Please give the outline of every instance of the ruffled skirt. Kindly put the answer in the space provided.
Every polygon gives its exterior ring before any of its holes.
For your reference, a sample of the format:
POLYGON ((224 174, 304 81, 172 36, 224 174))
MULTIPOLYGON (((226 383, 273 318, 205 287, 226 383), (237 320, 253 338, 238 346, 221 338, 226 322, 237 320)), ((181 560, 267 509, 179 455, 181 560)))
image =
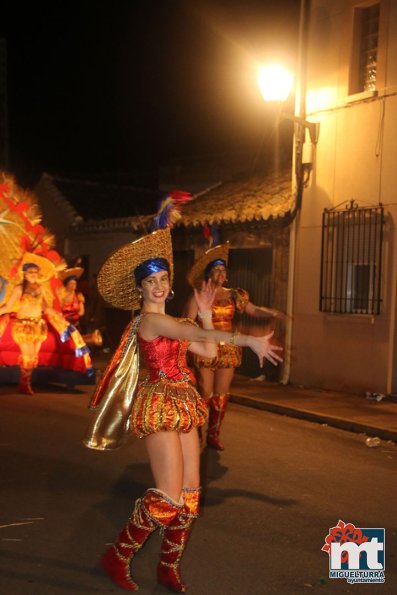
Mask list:
POLYGON ((143 382, 138 385, 132 408, 130 423, 132 432, 140 438, 156 432, 165 431, 175 431, 187 433, 194 427, 203 426, 208 416, 207 406, 196 389, 190 382, 184 381, 170 383, 162 380, 155 383, 143 382))
POLYGON ((41 318, 13 318, 12 327, 11 331, 13 339, 18 345, 35 342, 44 342, 47 337, 47 323, 41 318))
POLYGON ((194 365, 198 368, 208 368, 214 370, 221 368, 236 368, 241 365, 242 355, 242 347, 231 344, 226 344, 222 345, 218 345, 218 353, 216 358, 207 358, 203 356, 195 355, 194 358, 194 365))

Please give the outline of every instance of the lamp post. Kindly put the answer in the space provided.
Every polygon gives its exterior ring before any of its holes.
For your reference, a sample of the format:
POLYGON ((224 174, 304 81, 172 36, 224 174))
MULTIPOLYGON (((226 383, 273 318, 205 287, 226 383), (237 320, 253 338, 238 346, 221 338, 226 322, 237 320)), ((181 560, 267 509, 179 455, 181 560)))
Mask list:
POLYGON ((293 88, 294 82, 294 76, 282 65, 274 65, 261 66, 258 70, 257 79, 261 94, 265 102, 271 102, 277 106, 277 115, 278 119, 293 121, 295 125, 294 138, 294 155, 297 197, 297 207, 300 207, 301 199, 303 188, 307 185, 312 167, 313 154, 311 149, 304 161, 303 148, 306 141, 306 130, 308 130, 311 146, 311 148, 318 143, 320 123, 307 121, 304 117, 283 112, 283 105, 289 96, 293 88))
POLYGON ((292 341, 293 336, 295 268, 299 213, 301 207, 303 191, 308 184, 313 165, 314 148, 318 141, 319 135, 319 123, 310 122, 306 120, 306 68, 309 18, 310 12, 310 0, 301 0, 299 25, 298 66, 296 89, 295 114, 287 114, 282 111, 283 105, 292 90, 295 78, 283 67, 261 67, 258 72, 258 83, 264 100, 274 102, 278 105, 278 118, 292 120, 294 124, 294 149, 293 154, 295 177, 295 203, 291 211, 291 217, 289 251, 289 268, 286 307, 287 317, 283 372, 281 383, 286 384, 290 382, 292 341), (306 130, 308 130, 310 141, 309 147, 310 151, 304 155, 304 146, 306 139, 306 130))

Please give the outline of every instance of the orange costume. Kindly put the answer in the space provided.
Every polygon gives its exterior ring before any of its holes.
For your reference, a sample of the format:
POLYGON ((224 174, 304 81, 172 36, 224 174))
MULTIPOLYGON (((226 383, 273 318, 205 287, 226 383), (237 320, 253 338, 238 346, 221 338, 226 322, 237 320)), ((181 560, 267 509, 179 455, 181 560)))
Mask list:
MULTIPOLYGON (((249 294, 243 289, 238 288, 231 289, 230 298, 214 303, 212 307, 212 321, 215 329, 225 331, 233 331, 233 321, 236 310, 240 313, 243 313, 249 300, 249 294)), ((238 368, 241 364, 242 348, 230 343, 218 344, 218 354, 215 360, 199 356, 194 356, 194 363, 196 367, 200 368, 204 367, 213 369, 222 368, 238 368)))
MULTIPOLYGON (((244 312, 249 302, 249 294, 241 288, 228 289, 227 297, 214 302, 211 309, 213 326, 216 330, 229 331, 237 331, 233 327, 233 321, 236 310, 240 313, 244 312)), ((192 288, 198 288, 202 282, 210 277, 211 270, 217 267, 223 267, 225 271, 228 264, 229 242, 209 249, 195 261, 187 275, 187 281, 192 288)), ((242 349, 233 342, 218 344, 217 358, 212 359, 195 355, 193 361, 195 366, 203 375, 211 371, 215 377, 218 370, 227 369, 233 370, 241 365, 242 349)), ((223 446, 219 440, 220 429, 224 418, 229 398, 229 392, 214 392, 206 395, 206 402, 209 409, 209 419, 207 435, 207 445, 218 450, 223 450, 223 446)), ((214 380, 211 381, 214 387, 214 380)))

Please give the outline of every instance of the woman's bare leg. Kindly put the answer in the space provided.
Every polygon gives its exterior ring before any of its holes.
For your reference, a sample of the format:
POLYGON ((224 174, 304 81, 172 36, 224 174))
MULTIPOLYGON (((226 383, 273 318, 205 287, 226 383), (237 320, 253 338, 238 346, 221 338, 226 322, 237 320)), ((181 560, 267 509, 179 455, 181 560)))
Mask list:
POLYGON ((229 394, 230 388, 231 383, 235 372, 235 368, 220 368, 216 370, 214 380, 214 388, 213 390, 214 394, 229 394))
POLYGON ((145 437, 145 443, 156 488, 166 493, 169 497, 178 502, 180 499, 183 485, 184 473, 184 460, 182 447, 180 437, 178 432, 157 432, 145 437))
POLYGON ((180 440, 183 456, 183 488, 198 488, 200 485, 200 448, 197 428, 193 428, 189 433, 179 433, 180 440))
POLYGON ((209 368, 197 368, 197 380, 200 393, 203 399, 208 400, 211 396, 214 391, 214 377, 215 375, 213 370, 209 368))

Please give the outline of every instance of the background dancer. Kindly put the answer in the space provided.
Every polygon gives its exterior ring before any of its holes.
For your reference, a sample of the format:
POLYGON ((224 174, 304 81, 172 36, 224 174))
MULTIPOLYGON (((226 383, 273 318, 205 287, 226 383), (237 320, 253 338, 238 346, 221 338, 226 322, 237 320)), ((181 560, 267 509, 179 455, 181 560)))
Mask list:
POLYGON ((74 327, 70 326, 63 316, 48 305, 43 288, 44 284, 56 275, 54 264, 47 259, 32 253, 25 253, 21 264, 22 282, 14 287, 8 299, 0 308, 0 360, 3 365, 12 365, 16 363, 20 366, 20 381, 18 389, 22 394, 33 395, 31 383, 32 372, 40 364, 49 365, 60 362, 53 349, 50 353, 50 361, 40 361, 40 352, 43 344, 51 332, 53 341, 57 337, 56 345, 63 346, 63 361, 67 368, 77 368, 81 372, 89 374, 93 371, 87 348, 80 334, 74 327), (14 346, 18 347, 19 354, 16 361, 14 346))
MULTIPOLYGON (((250 301, 248 292, 240 288, 235 289, 224 287, 227 280, 227 269, 229 250, 229 242, 211 248, 195 261, 187 276, 187 280, 193 289, 197 287, 204 281, 211 280, 215 290, 215 297, 212 307, 212 319, 215 329, 227 331, 235 331, 235 313, 244 313, 259 318, 285 318, 284 314, 277 310, 255 305, 250 301)), ((221 425, 224 418, 229 398, 230 386, 234 375, 235 369, 241 365, 242 348, 237 344, 222 342, 218 347, 216 358, 210 358, 197 355, 193 358, 200 392, 209 407, 209 418, 206 442, 208 446, 217 450, 223 450, 224 447, 219 438, 221 425)), ((202 326, 204 320, 203 315, 199 312, 192 293, 185 307, 185 315, 193 320, 197 320, 202 326)))

